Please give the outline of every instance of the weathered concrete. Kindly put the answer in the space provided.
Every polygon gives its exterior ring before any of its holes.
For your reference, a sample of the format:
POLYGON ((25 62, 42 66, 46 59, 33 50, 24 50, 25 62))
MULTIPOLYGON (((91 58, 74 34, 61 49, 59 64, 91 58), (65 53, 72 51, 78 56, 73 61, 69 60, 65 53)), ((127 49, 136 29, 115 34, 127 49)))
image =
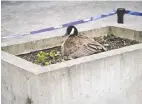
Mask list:
MULTIPOLYGON (((133 46, 122 48, 124 49, 110 51, 105 53, 100 53, 100 54, 82 58, 55 65, 52 65, 48 67, 43 67, 42 69, 38 68, 38 73, 42 74, 33 74, 28 71, 31 67, 27 63, 23 63, 21 68, 18 62, 16 66, 11 64, 16 62, 11 61, 11 63, 5 61, 7 60, 2 60, 2 104, 25 104, 26 100, 28 96, 33 100, 34 104, 44 104, 42 103, 49 104, 87 104, 85 103, 91 104, 95 103, 104 104, 116 103, 117 104, 141 104, 141 100, 142 94, 141 90, 142 86, 141 80, 142 78, 142 44, 137 45, 133 46), (23 67, 27 67, 27 69, 22 69, 23 67), (44 73, 42 72, 44 69, 44 73)), ((5 59, 5 53, 2 53, 3 56, 2 59, 5 59)), ((33 72, 37 71, 36 66, 33 72)), ((21 60, 19 57, 17 61, 21 60)))
MULTIPOLYGON (((141 83, 142 75, 142 43, 122 48, 96 54, 72 60, 43 67, 39 66, 11 54, 18 54, 22 53, 23 49, 27 50, 23 52, 29 52, 38 49, 40 49, 52 47, 57 44, 50 41, 54 41, 60 45, 65 38, 59 37, 45 39, 37 40, 32 44, 30 43, 34 40, 27 41, 27 40, 15 43, 3 44, 2 49, 5 51, 2 51, 2 104, 27 104, 27 97, 31 98, 34 104, 87 104, 95 104, 93 103, 106 104, 141 104, 142 102, 141 98, 142 96, 142 81, 141 83), (43 47, 38 44, 42 42, 43 47), (33 50, 30 50, 31 47, 33 50)), ((137 30, 129 27, 128 29, 120 28, 121 26, 120 24, 118 29, 115 24, 115 26, 110 26, 83 32, 79 33, 88 36, 95 36, 104 35, 112 33, 119 36, 123 37, 137 40, 142 41, 142 31, 137 28, 137 30)))
POLYGON ((34 104, 38 104, 37 101, 38 99, 37 88, 38 90, 37 85, 37 76, 36 76, 32 73, 29 72, 31 71, 27 71, 21 68, 20 68, 13 64, 7 62, 3 60, 2 61, 2 78, 1 76, 2 80, 1 79, 2 83, 2 104, 29 104, 31 103, 27 103, 27 98, 32 96, 33 101, 34 99, 34 104))

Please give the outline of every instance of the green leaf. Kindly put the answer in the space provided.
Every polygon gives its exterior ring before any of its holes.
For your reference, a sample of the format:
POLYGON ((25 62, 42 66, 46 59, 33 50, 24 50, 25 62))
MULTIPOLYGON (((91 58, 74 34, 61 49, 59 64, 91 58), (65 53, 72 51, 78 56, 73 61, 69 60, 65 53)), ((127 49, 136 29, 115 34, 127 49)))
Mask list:
POLYGON ((45 66, 46 66, 51 64, 49 62, 45 62, 45 66))
POLYGON ((49 56, 53 58, 56 56, 55 51, 53 49, 51 52, 50 50, 49 56))
POLYGON ((36 56, 39 57, 40 57, 40 56, 39 52, 36 56))
POLYGON ((47 56, 47 53, 43 51, 40 51, 40 55, 47 56))

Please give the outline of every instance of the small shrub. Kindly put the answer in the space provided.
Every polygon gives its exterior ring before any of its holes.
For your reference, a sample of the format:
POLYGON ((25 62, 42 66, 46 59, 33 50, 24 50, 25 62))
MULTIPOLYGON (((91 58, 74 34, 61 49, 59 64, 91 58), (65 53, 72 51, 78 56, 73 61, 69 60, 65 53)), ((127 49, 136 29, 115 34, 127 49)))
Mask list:
POLYGON ((47 60, 48 53, 41 51, 36 55, 36 59, 35 62, 36 64, 40 63, 44 65, 47 65, 46 58, 47 60))
POLYGON ((60 54, 54 50, 52 50, 48 53, 44 52, 45 51, 40 51, 36 56, 36 58, 34 62, 36 64, 41 64, 45 66, 50 65, 50 64, 55 62, 57 58, 57 56, 61 55, 60 54))

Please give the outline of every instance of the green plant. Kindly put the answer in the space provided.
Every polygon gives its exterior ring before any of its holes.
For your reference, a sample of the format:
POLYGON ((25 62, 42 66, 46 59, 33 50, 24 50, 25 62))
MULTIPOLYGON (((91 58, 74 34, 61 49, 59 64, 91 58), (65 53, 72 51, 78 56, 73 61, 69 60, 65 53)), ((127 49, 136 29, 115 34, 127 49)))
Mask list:
POLYGON ((50 65, 50 62, 45 62, 45 66, 50 65))
POLYGON ((35 64, 39 64, 46 65, 44 66, 50 65, 50 64, 55 62, 58 55, 60 55, 60 53, 54 50, 52 50, 48 53, 44 52, 45 51, 40 51, 36 56, 36 58, 34 62, 35 64), (48 60, 48 61, 47 62, 47 60, 48 60))
POLYGON ((56 55, 55 51, 53 50, 49 52, 49 56, 54 59, 55 59, 56 55))
POLYGON ((42 63, 44 65, 50 65, 46 62, 47 56, 48 58, 48 53, 41 51, 36 55, 36 58, 35 63, 37 64, 38 63, 42 63))

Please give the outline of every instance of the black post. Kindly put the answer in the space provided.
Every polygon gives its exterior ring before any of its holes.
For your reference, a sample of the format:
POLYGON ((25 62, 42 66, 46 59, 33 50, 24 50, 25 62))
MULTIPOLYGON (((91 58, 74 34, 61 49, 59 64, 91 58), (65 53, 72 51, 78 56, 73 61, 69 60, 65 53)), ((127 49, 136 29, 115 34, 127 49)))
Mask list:
POLYGON ((119 23, 123 24, 123 22, 124 18, 123 18, 125 13, 125 9, 123 8, 118 8, 117 11, 117 23, 119 23))

